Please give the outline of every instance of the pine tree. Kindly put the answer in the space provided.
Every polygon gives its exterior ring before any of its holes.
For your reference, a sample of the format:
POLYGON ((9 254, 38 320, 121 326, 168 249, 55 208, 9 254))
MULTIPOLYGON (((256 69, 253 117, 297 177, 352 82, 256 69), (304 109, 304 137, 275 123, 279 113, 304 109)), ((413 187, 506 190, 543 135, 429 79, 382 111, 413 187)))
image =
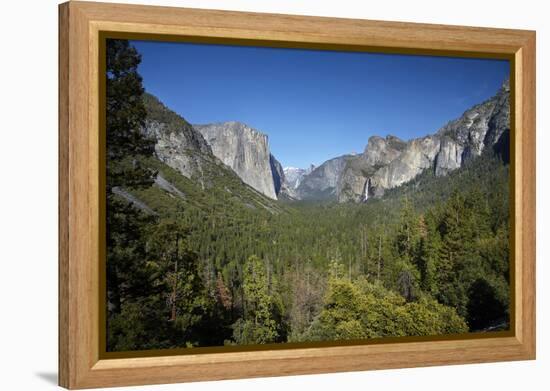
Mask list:
POLYGON ((141 57, 135 49, 125 40, 108 39, 107 44, 107 65, 106 69, 107 77, 106 123, 107 167, 107 189, 109 194, 113 186, 149 187, 152 183, 152 173, 140 164, 140 160, 145 156, 151 156, 154 150, 154 141, 145 137, 142 133, 146 118, 146 111, 142 99, 143 92, 142 79, 137 70, 141 57))
MULTIPOLYGON (((157 289, 150 284, 146 266, 146 228, 155 218, 139 211, 113 194, 113 188, 131 186, 138 188, 148 187, 152 183, 151 172, 139 166, 138 160, 151 155, 153 144, 142 136, 140 131, 145 119, 145 112, 141 98, 143 90, 137 68, 141 58, 126 40, 109 40, 107 46, 107 131, 107 288, 109 314, 114 316, 123 312, 123 305, 142 297, 153 297, 157 289)), ((124 332, 119 324, 119 334, 124 332)), ((127 339, 126 344, 133 343, 127 339)), ((114 340, 108 340, 116 344, 114 340)))
POLYGON ((403 197, 402 206, 397 230, 394 241, 394 245, 397 259, 392 265, 391 272, 392 287, 396 290, 408 301, 412 301, 417 295, 419 275, 418 269, 416 268, 419 242, 421 237, 420 222, 408 197, 403 197))
POLYGON ((401 210, 400 220, 395 240, 395 245, 399 256, 408 262, 412 262, 414 258, 417 244, 419 239, 420 232, 419 231, 419 220, 414 211, 413 206, 408 197, 404 197, 401 210))
POLYGON ((417 259, 417 265, 420 272, 421 279, 420 286, 424 291, 436 296, 439 294, 439 279, 449 272, 442 263, 442 258, 443 245, 440 234, 437 228, 435 216, 431 212, 424 219, 426 233, 422 236, 419 245, 417 259))
POLYGON ((268 291, 268 282, 265 264, 259 257, 254 255, 249 257, 244 267, 243 284, 243 291, 245 300, 244 305, 244 319, 240 319, 234 326, 234 337, 237 343, 242 344, 253 344, 275 342, 278 336, 277 329, 277 325, 273 317, 272 310, 273 301, 268 291))

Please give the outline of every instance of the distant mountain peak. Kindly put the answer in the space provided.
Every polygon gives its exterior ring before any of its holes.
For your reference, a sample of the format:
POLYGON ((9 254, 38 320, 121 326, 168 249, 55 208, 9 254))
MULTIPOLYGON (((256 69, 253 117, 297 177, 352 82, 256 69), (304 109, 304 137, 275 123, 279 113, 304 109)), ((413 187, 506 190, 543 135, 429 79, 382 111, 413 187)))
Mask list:
POLYGON ((294 167, 290 166, 283 169, 285 178, 285 183, 288 189, 296 189, 299 185, 303 177, 308 173, 308 169, 294 167))

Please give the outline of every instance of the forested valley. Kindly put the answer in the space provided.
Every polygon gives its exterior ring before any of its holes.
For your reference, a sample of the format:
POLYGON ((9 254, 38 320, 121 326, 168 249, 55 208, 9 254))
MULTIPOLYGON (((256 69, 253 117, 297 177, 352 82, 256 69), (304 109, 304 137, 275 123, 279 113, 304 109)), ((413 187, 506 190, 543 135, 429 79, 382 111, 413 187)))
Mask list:
POLYGON ((147 100, 138 71, 140 56, 126 41, 112 41, 107 50, 107 271, 107 351, 115 351, 296 342, 348 340, 388 337, 447 335, 508 329, 510 324, 509 237, 509 159, 505 150, 488 147, 481 156, 445 176, 436 176, 430 168, 411 181, 364 203, 350 203, 271 200, 247 186, 229 169, 216 161, 202 160, 200 176, 186 177, 154 157, 154 141, 139 131, 147 119, 147 100))

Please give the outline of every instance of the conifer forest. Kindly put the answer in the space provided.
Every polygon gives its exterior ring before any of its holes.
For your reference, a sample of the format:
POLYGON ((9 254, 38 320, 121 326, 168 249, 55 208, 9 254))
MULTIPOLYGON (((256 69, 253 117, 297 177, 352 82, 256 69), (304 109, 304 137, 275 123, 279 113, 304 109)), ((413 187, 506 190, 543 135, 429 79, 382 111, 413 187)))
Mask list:
MULTIPOLYGON (((146 92, 140 70, 142 56, 129 40, 108 40, 106 83, 106 330, 108 351, 121 351, 349 340, 394 337, 456 335, 507 330, 510 326, 510 159, 509 103, 506 82, 494 97, 480 103, 438 131, 427 129, 425 138, 401 141, 391 137, 370 139, 364 154, 347 155, 301 173, 300 183, 290 183, 290 175, 263 146, 261 134, 243 125, 195 126, 164 105, 158 97, 146 92), (232 166, 224 159, 238 141, 246 138, 243 149, 236 149, 231 158, 247 163, 232 166)), ((369 135, 357 142, 359 149, 366 146, 369 135)))

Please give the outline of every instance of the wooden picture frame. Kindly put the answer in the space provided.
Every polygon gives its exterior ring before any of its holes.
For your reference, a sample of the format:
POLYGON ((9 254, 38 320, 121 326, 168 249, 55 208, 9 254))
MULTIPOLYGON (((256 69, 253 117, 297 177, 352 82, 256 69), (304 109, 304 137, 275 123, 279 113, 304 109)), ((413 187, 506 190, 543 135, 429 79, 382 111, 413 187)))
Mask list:
POLYGON ((59 6, 59 384, 69 389, 305 374, 531 359, 535 359, 535 32, 531 31, 266 14, 70 1, 59 6), (168 40, 186 39, 200 42, 235 43, 282 47, 313 48, 419 54, 509 58, 511 62, 511 111, 514 217, 512 235, 513 267, 511 276, 513 321, 511 332, 503 336, 405 341, 395 340, 369 344, 161 356, 104 359, 100 351, 100 279, 99 258, 104 255, 100 243, 101 222, 100 173, 104 168, 101 157, 99 61, 100 35, 105 32, 161 36, 168 40))

